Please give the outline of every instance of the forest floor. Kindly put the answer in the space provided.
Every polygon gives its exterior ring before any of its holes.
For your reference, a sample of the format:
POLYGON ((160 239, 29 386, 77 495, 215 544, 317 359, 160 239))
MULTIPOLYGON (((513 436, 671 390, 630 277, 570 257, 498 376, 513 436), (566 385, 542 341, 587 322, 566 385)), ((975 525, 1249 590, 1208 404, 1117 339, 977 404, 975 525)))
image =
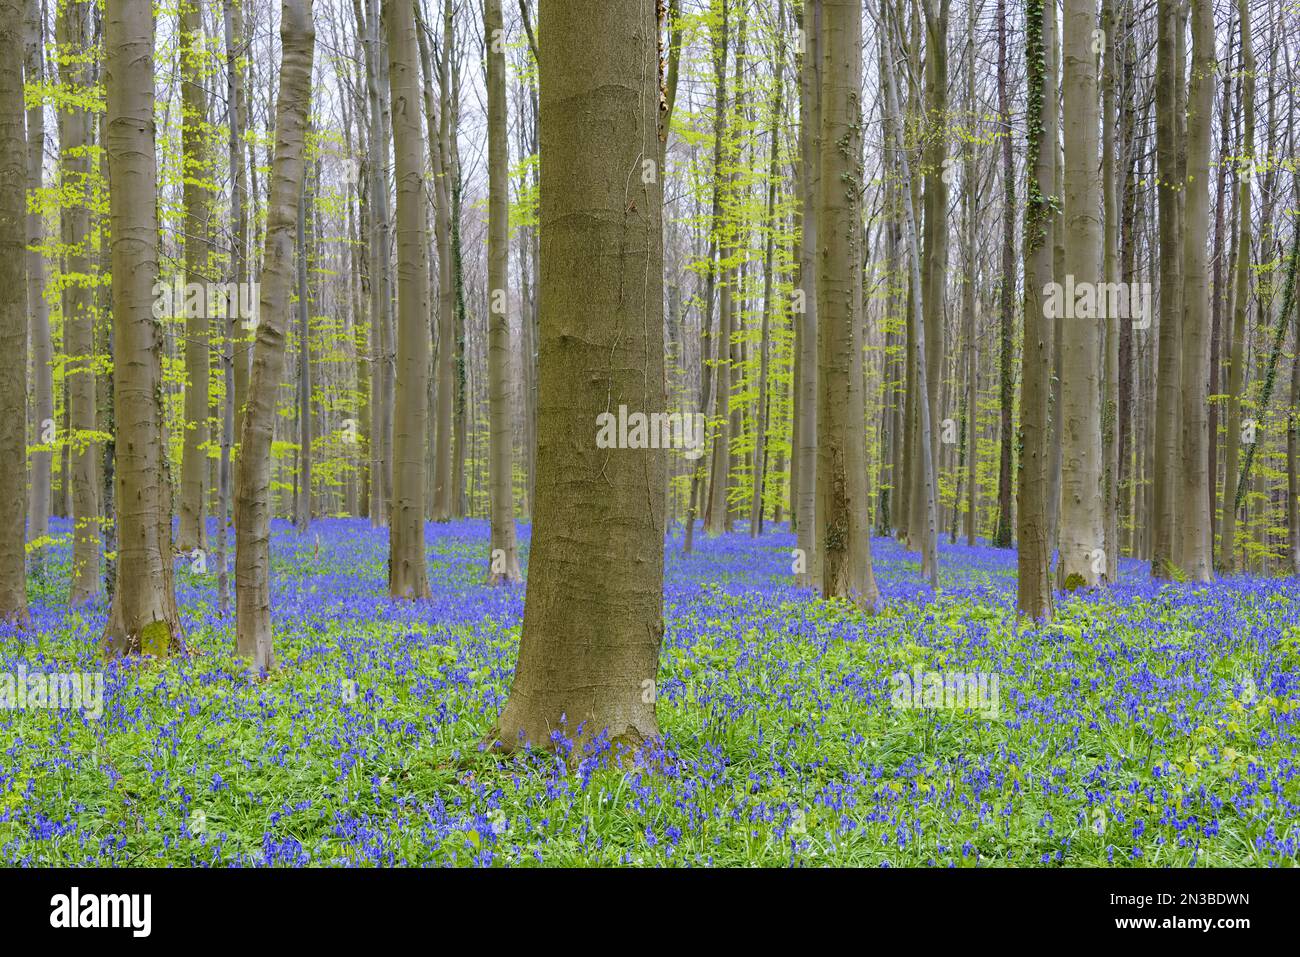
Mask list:
POLYGON ((524 587, 486 588, 487 527, 480 521, 427 526, 432 601, 396 604, 384 596, 386 538, 362 520, 321 520, 304 536, 277 522, 273 541, 275 642, 282 670, 256 681, 233 652, 233 623, 217 616, 214 561, 204 574, 178 559, 177 586, 191 654, 186 660, 101 663, 97 647, 105 608, 67 609, 68 545, 53 545, 31 585, 33 629, 20 635, 0 627, 0 673, 104 672, 102 716, 37 707, 0 712, 0 862, 29 865, 470 865, 515 864, 982 866, 1005 865, 1294 865, 1300 824, 1300 581, 1238 577, 1206 587, 1150 584, 1144 567, 1125 562, 1120 585, 1104 593, 1067 599, 1052 626, 1029 627, 1015 619, 1015 553, 986 547, 944 546, 941 598, 930 600, 914 557, 889 540, 872 543, 883 603, 874 618, 823 602, 793 583, 789 532, 701 538, 696 554, 680 555, 680 529, 668 545, 667 630, 656 694, 663 742, 623 769, 601 756, 526 754, 506 760, 477 751, 508 693, 523 607, 524 587), (898 707, 899 672, 997 676, 996 708, 898 707))

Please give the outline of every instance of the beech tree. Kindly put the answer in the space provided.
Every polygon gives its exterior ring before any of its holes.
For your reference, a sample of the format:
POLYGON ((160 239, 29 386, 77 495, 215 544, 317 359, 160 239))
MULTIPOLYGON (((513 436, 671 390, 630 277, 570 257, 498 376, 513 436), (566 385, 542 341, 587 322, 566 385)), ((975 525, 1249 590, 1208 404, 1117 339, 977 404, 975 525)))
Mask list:
POLYGON ((171 513, 162 398, 162 327, 153 318, 154 288, 158 275, 157 183, 153 74, 154 20, 149 0, 106 0, 104 23, 106 102, 104 139, 109 175, 114 363, 113 398, 116 425, 114 498, 117 504, 118 576, 103 641, 109 655, 147 654, 162 658, 184 649, 184 635, 174 594, 171 513))
POLYGON ((389 528, 389 594, 401 598, 427 598, 430 594, 425 555, 425 442, 428 421, 429 299, 426 223, 426 198, 421 103, 413 8, 410 3, 397 3, 384 9, 390 56, 390 79, 397 189, 396 226, 398 254, 397 381, 393 445, 393 492, 389 528))
POLYGON ((532 545, 520 651, 510 694, 491 737, 501 748, 554 747, 553 730, 580 743, 605 733, 609 741, 633 746, 659 736, 654 697, 663 622, 664 496, 667 454, 663 449, 598 449, 596 417, 621 405, 653 411, 664 407, 661 180, 641 175, 642 160, 658 156, 659 85, 657 27, 653 6, 634 0, 574 0, 540 5, 538 33, 546 47, 540 66, 540 336, 537 480, 532 545))
POLYGON ((315 39, 312 0, 283 0, 280 31, 282 58, 275 124, 275 140, 255 341, 247 404, 240 435, 235 504, 236 551, 236 639, 238 652, 262 672, 276 667, 272 643, 270 604, 270 487, 272 431, 276 412, 275 393, 283 376, 285 351, 291 315, 289 293, 294 277, 294 255, 307 130, 311 104, 311 80, 315 39))
POLYGON ((484 22, 487 44, 489 216, 488 229, 489 356, 490 398, 489 466, 491 527, 488 582, 493 584, 523 580, 518 559, 513 510, 513 432, 511 424, 514 394, 509 323, 508 248, 508 153, 506 113, 505 36, 500 0, 484 0, 484 22))
POLYGON ((26 479, 26 433, 24 417, 11 411, 26 407, 27 346, 26 223, 27 151, 23 93, 24 33, 19 4, 13 0, 0 0, 0 405, 12 413, 0 418, 0 511, 0 622, 27 624, 29 617, 27 601, 25 547, 26 497, 20 493, 26 479))

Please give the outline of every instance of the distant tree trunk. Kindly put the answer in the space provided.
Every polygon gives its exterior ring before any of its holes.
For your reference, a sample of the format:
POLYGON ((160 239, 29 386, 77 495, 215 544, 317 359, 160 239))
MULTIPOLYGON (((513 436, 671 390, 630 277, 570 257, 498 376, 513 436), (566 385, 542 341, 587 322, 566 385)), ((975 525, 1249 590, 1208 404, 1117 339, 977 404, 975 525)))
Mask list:
MULTIPOLYGON (((1102 275, 1108 286, 1119 281, 1119 224, 1117 202, 1117 93, 1115 0, 1102 0, 1101 18, 1103 71, 1101 76, 1102 144, 1101 173, 1102 179, 1103 231, 1102 275)), ((1104 490, 1103 509, 1103 549, 1106 561, 1104 580, 1111 583, 1117 580, 1120 548, 1118 537, 1118 500, 1119 449, 1118 440, 1120 322, 1131 323, 1131 317, 1119 317, 1116 310, 1107 309, 1103 326, 1103 382, 1102 429, 1104 490)))
POLYGON ((387 526, 392 482, 392 403, 394 399, 391 298, 388 231, 390 227, 387 181, 387 131, 384 119, 382 54, 377 0, 368 0, 367 21, 358 20, 359 29, 365 33, 366 77, 370 118, 368 139, 371 153, 369 157, 370 223, 371 345, 372 365, 371 388, 371 523, 378 527, 387 526))
MULTIPOLYGON (((978 271, 976 236, 977 198, 977 167, 974 132, 965 144, 964 195, 966 274, 964 278, 962 308, 966 336, 965 459, 967 492, 966 527, 967 544, 972 546, 976 544, 978 493, 977 471, 978 461, 978 345, 975 290, 978 271)), ((968 30, 966 107, 970 121, 973 125, 978 112, 976 94, 975 47, 975 5, 968 0, 968 30)), ((961 509, 960 500, 954 500, 954 517, 961 509)))
MULTIPOLYGON (((33 541, 42 541, 48 534, 52 500, 52 442, 47 437, 55 433, 53 371, 54 355, 49 318, 49 308, 45 298, 46 275, 44 255, 40 250, 45 241, 45 223, 38 204, 26 204, 26 254, 27 312, 30 318, 31 359, 33 370, 33 404, 35 443, 39 448, 31 454, 31 480, 28 536, 33 541)), ((26 82, 35 85, 43 81, 44 18, 42 0, 27 0, 25 11, 24 57, 26 82)), ((43 103, 34 102, 27 107, 26 139, 27 159, 27 189, 34 193, 43 188, 45 113, 43 103)), ((38 565, 45 548, 39 547, 35 554, 38 565)))
POLYGON ((314 191, 311 187, 311 177, 304 174, 300 187, 300 197, 297 214, 297 332, 298 344, 296 390, 298 445, 297 495, 294 510, 295 526, 299 533, 306 532, 311 524, 312 501, 312 454, 313 428, 311 412, 312 380, 309 333, 311 309, 311 297, 309 275, 312 241, 312 208, 314 201, 314 191))
MULTIPOLYGON (((938 591, 937 543, 938 527, 935 464, 930 440, 932 428, 928 402, 920 401, 917 405, 917 422, 913 454, 919 457, 921 482, 915 492, 923 497, 925 524, 921 537, 924 570, 932 589, 938 591)), ((912 380, 920 397, 927 396, 926 343, 920 296, 912 296, 909 303, 914 334, 909 361, 913 369, 912 380)), ((914 197, 911 189, 904 189, 904 221, 913 290, 921 290, 920 259, 914 197)), ((894 143, 904 143, 903 122, 893 69, 887 69, 887 102, 893 128, 891 138, 894 143)), ((905 185, 913 181, 906 150, 899 150, 900 178, 905 185)), ((882 0, 882 21, 888 19, 887 0, 882 0)))
POLYGON ((116 424, 116 500, 118 504, 118 578, 104 635, 105 652, 110 656, 146 654, 162 658, 184 649, 184 636, 174 594, 169 484, 162 396, 162 330, 153 315, 154 287, 158 278, 157 180, 154 105, 154 19, 148 0, 108 0, 105 10, 106 110, 104 145, 108 156, 115 366, 114 401, 116 424))
POLYGON ((490 584, 521 581, 514 520, 512 408, 515 394, 509 321, 509 288, 508 157, 505 46, 506 41, 500 0, 485 0, 485 35, 487 39, 488 93, 488 159, 489 175, 488 230, 489 342, 489 469, 491 532, 488 580, 490 584))
POLYGON ((804 0, 801 17, 804 46, 800 68, 800 121, 799 132, 800 212, 801 228, 798 301, 803 310, 795 312, 799 327, 799 348, 797 359, 799 370, 799 446, 794 451, 798 458, 800 489, 796 503, 797 547, 803 557, 805 571, 800 584, 815 588, 820 586, 820 549, 817 542, 817 518, 816 514, 818 446, 817 404, 819 395, 817 361, 818 338, 816 262, 818 233, 816 200, 820 173, 817 160, 820 137, 820 74, 821 0, 804 0))
MULTIPOLYGON (((248 281, 248 231, 246 209, 246 157, 244 135, 247 120, 240 50, 243 44, 242 0, 223 0, 223 22, 227 72, 227 98, 229 117, 228 163, 232 178, 231 195, 231 274, 239 289, 248 281)), ((244 317, 236 310, 228 307, 224 323, 222 370, 224 392, 220 462, 218 474, 219 491, 217 561, 219 613, 224 617, 228 612, 230 601, 228 542, 227 526, 232 514, 232 457, 247 388, 248 364, 244 357, 244 317)))
POLYGON ((198 0, 181 0, 179 66, 181 76, 182 128, 185 276, 188 291, 184 297, 185 329, 184 354, 186 373, 178 541, 178 547, 185 552, 206 547, 204 481, 208 463, 209 361, 209 318, 206 296, 190 295, 190 290, 210 282, 209 265, 211 197, 208 183, 212 175, 208 146, 206 76, 202 61, 204 45, 202 15, 198 0))
POLYGON ((17 411, 25 408, 27 361, 27 259, 23 252, 27 242, 26 216, 27 150, 24 110, 24 29, 17 0, 0 0, 0 406, 10 412, 0 418, 0 622, 26 626, 29 620, 26 592, 25 534, 26 510, 26 433, 24 417, 17 411))
POLYGON ((734 174, 723 174, 723 163, 731 159, 731 151, 727 144, 727 103, 726 70, 729 37, 728 13, 731 0, 719 0, 720 22, 714 35, 715 113, 715 159, 714 176, 718 179, 715 224, 718 234, 719 262, 718 266, 719 324, 715 350, 714 395, 712 412, 716 427, 711 463, 708 503, 705 510, 705 524, 708 535, 723 533, 727 520, 731 433, 731 414, 730 405, 734 270, 726 263, 732 251, 727 237, 728 229, 721 213, 732 192, 734 174))
MULTIPOLYGON (((435 427, 433 520, 440 522, 449 521, 453 513, 452 448, 454 398, 454 358, 455 281, 452 267, 448 140, 453 134, 451 127, 449 64, 451 55, 448 45, 444 43, 438 60, 439 96, 437 139, 430 141, 429 149, 434 177, 434 224, 438 261, 437 350, 435 384, 435 427)), ((431 79, 433 65, 426 51, 427 42, 422 32, 420 38, 426 78, 426 113, 432 108, 431 79)))
MULTIPOLYGON (((922 393, 929 401, 930 453, 936 474, 940 457, 939 433, 935 425, 942 420, 940 394, 944 365, 944 326, 948 265, 947 215, 949 196, 946 163, 951 164, 947 146, 948 96, 947 36, 950 0, 929 0, 924 5, 926 45, 925 84, 926 131, 922 153, 924 166, 923 231, 920 298, 923 304, 927 392, 922 393)), ((932 553, 937 558, 937 542, 922 548, 922 573, 936 581, 927 564, 932 553)), ((917 533, 923 533, 928 526, 924 508, 917 510, 914 506, 913 514, 922 520, 917 533)), ((922 460, 915 457, 914 486, 921 487, 925 480, 916 468, 922 460)))
POLYGON ((1053 6, 1041 0, 1026 0, 1027 138, 1026 172, 1028 178, 1023 230, 1024 277, 1021 417, 1020 421, 1017 518, 1018 608, 1020 614, 1042 620, 1052 615, 1050 568, 1052 546, 1048 534, 1048 480, 1050 444, 1049 401, 1054 324, 1044 308, 1044 294, 1052 280, 1052 195, 1056 152, 1044 113, 1055 109, 1055 103, 1046 102, 1048 60, 1045 52, 1053 45, 1056 20, 1053 6))
POLYGON ((1183 289, 1182 440, 1182 484, 1179 511, 1183 543, 1181 551, 1183 571, 1190 581, 1209 582, 1214 577, 1209 517, 1213 505, 1212 482, 1208 469, 1208 398, 1210 346, 1208 271, 1206 240, 1209 233, 1210 140, 1213 116, 1216 57, 1213 11, 1209 0, 1191 0, 1193 48, 1188 94, 1187 143, 1187 175, 1184 186, 1183 261, 1183 289))
MULTIPOLYGON (((750 536, 756 538, 762 530, 768 420, 770 329, 773 306, 773 273, 774 229, 767 234, 764 258, 764 301, 760 343, 760 365, 755 433, 753 480, 753 491, 750 513, 750 536)), ((784 33, 778 30, 775 42, 777 71, 769 132, 769 159, 766 221, 774 221, 778 179, 780 174, 779 157, 779 131, 778 122, 784 110, 784 72, 779 65, 785 61, 784 33)), ((778 0, 778 23, 785 24, 784 0, 778 0)))
POLYGON ((315 32, 312 20, 312 0, 283 0, 281 22, 282 59, 276 113, 271 193, 268 205, 258 319, 247 406, 241 435, 236 496, 236 631, 238 652, 262 672, 275 669, 270 612, 270 456, 279 385, 283 379, 285 348, 290 322, 289 293, 292 281, 296 226, 303 177, 306 131, 311 105, 311 79, 315 32))
MULTIPOLYGON (((92 114, 82 106, 58 111, 63 194, 62 239, 65 250, 65 278, 63 298, 65 372, 71 428, 66 447, 71 455, 73 554, 69 602, 75 606, 95 598, 100 589, 97 443, 90 438, 96 429, 96 389, 90 212, 93 202, 91 176, 92 114)), ((56 19, 56 37, 63 65, 60 80, 84 98, 90 85, 88 55, 90 38, 89 5, 71 0, 60 7, 56 19)))
POLYGON ((635 746, 660 735, 655 716, 655 688, 663 626, 663 573, 665 450, 598 449, 595 417, 611 408, 663 409, 663 372, 661 189, 659 178, 627 177, 643 157, 657 155, 658 85, 654 7, 635 0, 572 0, 541 5, 539 32, 547 48, 540 65, 541 197, 539 455, 532 555, 519 657, 509 699, 491 737, 507 751, 525 744, 554 749, 553 732, 560 731, 579 745, 605 732, 613 744, 635 746))
POLYGON ((1244 141, 1238 166, 1237 226, 1235 240, 1235 288, 1228 361, 1228 405, 1224 468, 1224 483, 1220 523, 1220 548, 1218 564, 1225 575, 1235 572, 1235 558, 1239 469, 1242 423, 1242 400, 1245 383, 1246 339, 1251 277, 1250 239, 1252 226, 1251 215, 1251 193, 1255 160, 1255 67, 1249 5, 1246 0, 1238 0, 1237 9, 1241 36, 1242 104, 1244 119, 1244 141))
MULTIPOLYGON (((1045 104, 1048 108, 1044 120, 1046 127, 1046 142, 1052 145, 1054 155, 1053 168, 1054 182, 1052 194, 1054 201, 1052 216, 1052 274, 1056 282, 1065 282, 1063 201, 1064 191, 1064 157, 1061 145, 1061 37, 1055 22, 1051 34, 1045 34, 1047 61, 1045 104)), ((1059 567, 1059 533, 1062 469, 1062 426, 1063 422, 1061 389, 1062 373, 1062 316, 1059 311, 1053 321, 1052 352, 1052 375, 1049 381, 1050 436, 1049 443, 1047 506, 1049 548, 1056 553, 1059 567)), ((1053 20, 1059 7, 1058 0, 1050 0, 1053 20)))

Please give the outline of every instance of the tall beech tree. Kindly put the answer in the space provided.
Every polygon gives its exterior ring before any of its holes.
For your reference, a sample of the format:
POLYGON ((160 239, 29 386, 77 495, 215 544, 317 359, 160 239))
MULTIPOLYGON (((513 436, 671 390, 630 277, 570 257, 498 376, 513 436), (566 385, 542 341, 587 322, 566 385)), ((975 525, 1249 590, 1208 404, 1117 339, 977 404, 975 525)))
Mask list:
POLYGON ((633 745, 658 737, 654 692, 663 630, 664 495, 668 453, 661 449, 600 449, 596 444, 597 416, 623 406, 651 411, 665 407, 661 178, 641 176, 642 160, 657 156, 660 78, 655 6, 635 0, 575 0, 540 5, 538 34, 545 46, 540 66, 540 373, 536 496, 529 576, 518 662, 510 692, 491 738, 503 748, 554 748, 552 732, 563 731, 579 744, 605 732, 611 742, 633 745))
POLYGON ((15 412, 25 407, 28 351, 26 261, 24 253, 27 237, 26 208, 27 156, 23 80, 24 27, 20 5, 14 0, 0 0, 0 405, 10 413, 0 417, 0 537, 0 622, 25 624, 30 620, 27 602, 25 549, 26 497, 21 493, 26 479, 26 433, 24 416, 15 412))
POLYGON ((94 204, 92 114, 85 108, 91 83, 90 3, 69 0, 59 6, 56 18, 56 37, 61 65, 61 78, 71 94, 58 115, 63 208, 61 218, 62 242, 65 250, 63 287, 64 367, 70 429, 65 445, 72 459, 70 471, 73 527, 73 556, 69 600, 75 606, 93 599, 100 591, 99 465, 96 435, 96 388, 93 284, 98 281, 93 266, 93 238, 91 234, 91 209, 94 204))
POLYGON ((174 593, 170 494, 162 395, 163 330, 153 316, 154 287, 158 277, 157 178, 153 76, 154 20, 150 0, 106 0, 104 23, 106 102, 104 137, 109 176, 114 364, 113 399, 116 426, 115 457, 118 556, 116 586, 103 638, 108 655, 147 654, 162 658, 184 649, 184 636, 174 593))
POLYGON ((485 34, 487 45, 488 140, 488 291, 489 307, 488 334, 489 416, 490 547, 488 581, 492 584, 521 581, 513 508, 513 430, 512 425, 514 392, 509 321, 510 295, 508 285, 509 247, 509 225, 508 158, 505 49, 506 40, 500 0, 484 0, 485 34))
MULTIPOLYGON (((185 274, 186 284, 207 284, 213 280, 209 272, 211 198, 209 183, 212 177, 208 133, 205 59, 202 16, 199 0, 181 0, 180 17, 179 71, 181 76, 185 274)), ((183 297, 185 320, 184 352, 186 373, 178 539, 178 547, 185 551, 206 546, 205 507, 205 479, 208 468, 210 350, 209 346, 210 326, 207 297, 188 294, 183 297)))
POLYGON ((1037 619, 1049 618, 1053 610, 1050 564, 1053 549, 1049 534, 1048 506, 1050 437, 1049 405, 1054 324, 1044 307, 1045 292, 1052 281, 1053 203, 1055 152, 1046 115, 1056 108, 1047 96, 1048 55, 1056 28, 1055 7, 1042 0, 1025 0, 1025 56, 1028 91, 1026 111, 1027 136, 1026 171, 1027 183, 1022 250, 1024 266, 1021 418, 1018 437, 1020 459, 1017 474, 1018 495, 1017 508, 1017 607, 1021 614, 1037 619))
POLYGON ((819 349, 818 492, 824 503, 818 530, 824 596, 847 599, 871 611, 880 599, 871 563, 869 504, 855 476, 865 473, 863 382, 853 356, 859 352, 861 259, 862 120, 860 94, 862 78, 861 26, 863 5, 857 0, 823 0, 821 138, 822 148, 818 197, 818 345, 819 349))
MULTIPOLYGON (((1063 589, 1097 585, 1105 574, 1100 396, 1101 350, 1104 304, 1095 301, 1091 310, 1081 296, 1072 313, 1061 317, 1062 345, 1061 403, 1063 472, 1060 509, 1059 576, 1063 589)), ((1064 184, 1065 284, 1098 289, 1101 278, 1101 198, 1098 147, 1099 115, 1097 61, 1091 45, 1098 14, 1097 0, 1065 0, 1063 27, 1063 93, 1065 168, 1064 184)))
POLYGON ((1184 182, 1183 285, 1182 438, 1182 487, 1180 491, 1181 570, 1191 581, 1208 582, 1213 578, 1213 560, 1209 518, 1214 504, 1208 457, 1208 415, 1210 339, 1207 239, 1209 232, 1210 145, 1213 116, 1216 58, 1213 13, 1210 0, 1191 0, 1192 59, 1187 98, 1186 178, 1184 182))
POLYGON ((389 48, 396 186, 397 290, 397 381, 393 444, 393 495, 390 514, 388 585, 391 596, 400 598, 428 598, 430 594, 425 555, 425 446, 428 429, 429 301, 428 241, 426 231, 426 194, 421 101, 413 5, 399 2, 385 7, 384 16, 389 48))
POLYGON ((305 164, 306 133, 311 107, 311 82, 315 40, 312 0, 283 0, 280 32, 282 55, 275 121, 275 138, 256 331, 248 398, 240 435, 235 504, 236 547, 236 649, 259 670, 269 671, 276 666, 272 643, 270 596, 271 443, 276 410, 276 392, 284 374, 286 344, 292 313, 288 297, 293 282, 298 210, 305 164))

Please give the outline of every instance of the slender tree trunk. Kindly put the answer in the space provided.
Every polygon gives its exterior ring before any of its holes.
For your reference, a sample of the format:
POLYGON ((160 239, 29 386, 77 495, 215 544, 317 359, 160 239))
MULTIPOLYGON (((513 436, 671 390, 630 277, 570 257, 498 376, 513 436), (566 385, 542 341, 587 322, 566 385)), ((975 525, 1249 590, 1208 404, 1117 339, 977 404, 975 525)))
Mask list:
MULTIPOLYGON (((918 401, 917 406, 917 425, 912 453, 919 457, 921 481, 916 491, 922 498, 925 526, 921 535, 924 571, 933 591, 938 591, 937 543, 938 529, 935 465, 931 441, 932 425, 928 402, 918 401)), ((912 353, 910 357, 917 394, 922 397, 927 396, 926 330, 922 314, 920 295, 913 295, 909 304, 914 335, 912 353)), ((914 196, 912 190, 904 189, 904 221, 913 290, 921 290, 920 259, 914 196)), ((904 142, 903 120, 896 87, 895 70, 887 69, 887 104, 893 127, 891 139, 896 145, 904 142)), ((906 150, 899 150, 900 179, 905 185, 913 181, 906 150)), ((887 0, 882 0, 882 20, 888 19, 887 0)))
POLYGON ((1018 442, 1020 449, 1017 514, 1018 610, 1023 615, 1042 620, 1052 615, 1050 568, 1052 548, 1048 533, 1048 480, 1050 443, 1049 402, 1054 326, 1044 307, 1044 294, 1052 280, 1052 191, 1054 187, 1055 148, 1044 113, 1055 109, 1055 104, 1047 101, 1047 50, 1052 45, 1056 22, 1053 7, 1042 0, 1026 0, 1027 142, 1026 170, 1028 179, 1023 231, 1024 278, 1021 418, 1018 442))
MULTIPOLYGON (((978 382, 979 358, 975 290, 978 271, 976 237, 977 197, 976 192, 977 167, 974 131, 965 146, 964 195, 966 276, 964 276, 962 309, 966 335, 965 458, 967 492, 966 525, 967 545, 974 546, 976 542, 978 494, 977 470, 978 462, 978 382)), ((975 124, 978 113, 975 75, 975 4, 968 0, 968 30, 966 107, 970 123, 975 124)), ((954 502, 954 516, 961 510, 960 495, 954 502)))
POLYGON ((799 172, 800 176, 800 286, 797 292, 796 320, 799 326, 798 362, 799 372, 799 444, 797 448, 800 487, 796 504, 797 546, 805 564, 801 584, 814 588, 820 587, 820 550, 817 539, 818 395, 818 338, 816 258, 818 238, 816 199, 820 174, 817 161, 820 138, 820 70, 821 0, 804 0, 801 15, 801 30, 804 40, 800 70, 799 172))
MULTIPOLYGON (((57 440, 54 406, 53 379, 54 355, 49 318, 49 308, 45 297, 46 275, 44 255, 40 250, 45 241, 45 223, 38 204, 26 204, 26 282, 33 376, 33 413, 36 450, 31 454, 31 480, 28 536, 31 541, 42 542, 49 535, 49 520, 52 504, 52 448, 57 440)), ((27 154, 27 190, 35 194, 44 187, 45 113, 43 103, 32 103, 27 108, 26 144, 27 154)), ((43 61, 44 23, 42 0, 27 0, 25 11, 24 57, 26 83, 35 85, 43 81, 44 65, 43 61)), ((35 558, 39 567, 44 550, 43 544, 36 549, 35 558)))
POLYGON ((485 0, 485 35, 487 39, 488 145, 489 188, 488 218, 489 358, 489 467, 491 530, 488 582, 494 584, 522 581, 514 522, 512 409, 515 391, 511 357, 508 274, 509 259, 508 186, 508 157, 505 48, 506 41, 500 0, 485 0))
POLYGON ((311 104, 311 79, 315 33, 312 18, 312 0, 283 0, 281 22, 282 59, 276 113, 271 193, 268 205, 257 330, 246 411, 241 435, 235 508, 236 544, 236 631, 238 652, 262 672, 275 669, 270 612, 270 457, 278 388, 283 377, 286 340, 290 323, 289 292, 291 288, 297 215, 303 177, 306 133, 311 104))
MULTIPOLYGON (((1117 83, 1116 58, 1118 47, 1114 0, 1102 0, 1101 18, 1102 42, 1101 106, 1102 138, 1101 176, 1103 215, 1102 274, 1108 289, 1119 281, 1119 226, 1117 200, 1117 83)), ((1130 318, 1108 308, 1104 314, 1103 333, 1103 399, 1101 416, 1103 453, 1103 549, 1105 556, 1104 582, 1117 581, 1120 548, 1118 538, 1118 487, 1119 457, 1118 435, 1120 322, 1130 323, 1130 318)))
MULTIPOLYGON (((767 233, 763 272, 764 279, 763 312, 760 342, 761 348, 754 450, 753 491, 750 513, 750 535, 757 539, 762 529, 768 421, 770 330, 773 307, 773 277, 774 233, 774 229, 767 233)), ((775 41, 777 70, 769 131, 768 187, 766 209, 766 221, 773 222, 774 218, 779 172, 779 129, 778 120, 784 110, 784 74, 780 66, 785 60, 784 35, 779 30, 775 41)), ((784 23, 784 0, 778 0, 778 23, 784 23)))
MULTIPOLYGON (((73 558, 69 601, 74 606, 94 599, 100 589, 97 443, 91 438, 96 429, 96 391, 93 296, 92 240, 89 215, 93 203, 91 151, 92 143, 91 115, 81 106, 58 111, 63 195, 62 240, 65 251, 63 306, 64 372, 68 396, 70 427, 66 447, 72 458, 71 467, 73 534, 73 558)), ((58 10, 55 33, 63 65, 60 80, 82 99, 88 95, 90 65, 86 60, 90 42, 89 5, 71 0, 58 10)))
POLYGON ((723 163, 732 159, 727 139, 727 95, 726 72, 729 34, 728 13, 732 0, 719 0, 720 22, 714 37, 715 111, 715 157, 714 176, 718 179, 715 224, 719 252, 718 307, 719 323, 715 351, 714 394, 712 414, 716 427, 712 452, 708 498, 705 514, 705 525, 709 536, 723 532, 727 519, 731 434, 731 412, 730 407, 734 270, 726 263, 732 251, 728 238, 730 227, 723 218, 731 197, 734 174, 723 174, 723 163))
POLYGON ((1242 432, 1242 401, 1245 384, 1246 339, 1251 277, 1250 245, 1252 192, 1255 158, 1255 63, 1249 5, 1246 0, 1238 0, 1237 9, 1241 37, 1242 103, 1244 118, 1244 141, 1238 166, 1238 190, 1235 262, 1236 269, 1234 299, 1228 361, 1228 407, 1225 443, 1224 482, 1220 528, 1220 548, 1218 564, 1224 575, 1235 572, 1236 531, 1238 511, 1239 460, 1242 432))
POLYGON ((665 450, 598 449, 595 417, 611 408, 663 409, 663 373, 661 186, 658 178, 627 177, 645 156, 656 156, 659 82, 654 8, 637 0, 573 0, 541 5, 539 32, 547 47, 540 65, 541 200, 539 454, 532 556, 519 657, 511 691, 492 738, 507 750, 525 743, 550 750, 557 730, 579 745, 603 733, 617 747, 656 739, 655 688, 663 627, 663 573, 665 450))
POLYGON ((313 428, 311 405, 313 388, 309 331, 312 301, 309 277, 312 254, 312 208, 314 204, 314 191, 311 177, 304 174, 300 188, 300 197, 297 214, 297 359, 296 392, 298 444, 297 494, 294 507, 295 527, 300 534, 306 532, 310 526, 312 510, 312 452, 313 428))
POLYGON ((184 356, 186 373, 178 541, 178 548, 185 552, 206 547, 204 487, 208 462, 209 362, 209 319, 206 296, 192 295, 189 290, 204 288, 212 281, 209 270, 211 196, 208 184, 212 176, 208 149, 206 75, 203 65, 203 22, 198 0, 181 0, 179 62, 182 102, 182 159, 185 170, 183 189, 186 294, 184 298, 185 327, 184 356))
MULTIPOLYGON (((1007 548, 1011 546, 1013 533, 1012 499, 1013 469, 1012 445, 1015 440, 1013 422, 1014 384, 1014 318, 1016 279, 1015 237, 1016 194, 1012 135, 1003 135, 1002 142, 1003 226, 1001 275, 999 283, 1000 341, 999 409, 1000 413, 998 499, 998 516, 993 542, 996 547, 1007 548)), ((1001 121, 1009 131, 1012 126, 1008 89, 1006 1, 998 0, 996 13, 998 36, 998 108, 1001 121)))

